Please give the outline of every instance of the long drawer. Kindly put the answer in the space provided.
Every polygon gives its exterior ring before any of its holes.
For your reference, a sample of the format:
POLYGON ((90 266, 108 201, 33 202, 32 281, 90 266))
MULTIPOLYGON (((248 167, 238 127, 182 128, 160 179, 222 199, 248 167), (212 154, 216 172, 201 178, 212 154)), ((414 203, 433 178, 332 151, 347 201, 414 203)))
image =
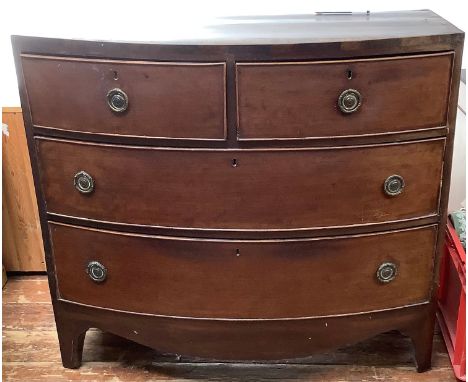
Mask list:
POLYGON ((158 148, 106 145, 36 138, 40 173, 48 211, 52 213, 104 221, 164 227, 227 230, 278 230, 370 224, 437 215, 443 151, 445 139, 437 139, 414 143, 318 149, 219 150, 158 148), (93 188, 81 193, 74 185, 74 179, 80 183, 85 175, 93 182, 93 188), (390 195, 384 190, 390 180, 390 195))
POLYGON ((420 303, 428 301, 431 281, 436 230, 434 226, 423 228, 359 236, 281 241, 231 241, 160 237, 118 233, 50 223, 59 295, 63 299, 85 304, 127 311, 176 316, 228 318, 289 318, 354 313, 420 303))
POLYGON ((240 140, 314 138, 394 133, 446 125, 448 99, 452 67, 452 52, 431 55, 334 61, 275 63, 237 63, 238 117, 238 135, 240 140))
POLYGON ((202 139, 210 139, 223 140, 226 134, 225 117, 225 63, 184 63, 127 61, 22 55, 22 62, 26 88, 30 106, 33 124, 42 127, 104 135, 135 136, 167 138, 202 139))

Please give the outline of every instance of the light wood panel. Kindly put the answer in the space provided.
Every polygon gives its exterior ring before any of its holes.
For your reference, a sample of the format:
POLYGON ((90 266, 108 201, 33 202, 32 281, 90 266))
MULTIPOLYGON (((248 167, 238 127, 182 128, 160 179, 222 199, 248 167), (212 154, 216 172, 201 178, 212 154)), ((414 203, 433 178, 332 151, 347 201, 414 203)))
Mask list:
POLYGON ((2 122, 8 126, 3 132, 2 137, 3 150, 2 155, 2 164, 3 186, 2 201, 3 223, 2 234, 3 238, 2 249, 3 262, 7 271, 45 271, 45 264, 40 225, 32 175, 27 146, 22 114, 20 108, 2 108, 2 122))

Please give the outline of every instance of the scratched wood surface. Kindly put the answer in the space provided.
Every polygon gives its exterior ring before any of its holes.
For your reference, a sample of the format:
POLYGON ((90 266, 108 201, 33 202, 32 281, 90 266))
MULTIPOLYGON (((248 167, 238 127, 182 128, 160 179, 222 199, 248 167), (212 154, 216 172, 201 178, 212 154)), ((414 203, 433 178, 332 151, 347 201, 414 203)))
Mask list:
POLYGON ((417 374, 413 364, 412 349, 409 339, 396 332, 385 333, 356 345, 331 353, 278 363, 212 363, 202 360, 160 354, 150 349, 96 329, 89 330, 85 341, 82 367, 77 370, 64 369, 61 364, 57 338, 46 276, 10 277, 3 293, 3 375, 4 381, 126 381, 264 381, 340 381, 344 382, 359 381, 363 382, 370 381, 446 382, 455 381, 444 343, 438 330, 434 337, 433 369, 425 373, 417 374))

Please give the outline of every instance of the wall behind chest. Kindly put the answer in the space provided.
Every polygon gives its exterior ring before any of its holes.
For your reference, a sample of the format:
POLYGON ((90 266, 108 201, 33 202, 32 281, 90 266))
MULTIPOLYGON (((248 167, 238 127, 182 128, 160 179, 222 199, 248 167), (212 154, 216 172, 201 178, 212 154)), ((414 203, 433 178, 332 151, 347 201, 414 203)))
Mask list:
MULTIPOLYGON (((75 38, 97 40, 114 40, 139 41, 164 39, 169 35, 176 38, 203 32, 199 26, 215 17, 231 17, 233 23, 242 21, 242 16, 255 15, 288 15, 309 14, 319 11, 329 11, 376 12, 400 10, 430 9, 450 21, 459 28, 467 30, 465 13, 460 11, 460 6, 454 6, 452 2, 443 2, 435 0, 395 0, 391 2, 377 2, 370 0, 362 0, 352 3, 342 0, 331 2, 322 0, 311 2, 307 0, 291 0, 287 2, 276 2, 240 0, 231 3, 207 0, 201 2, 179 1, 166 2, 163 8, 160 3, 145 4, 145 11, 140 7, 130 7, 127 1, 120 0, 96 2, 91 0, 85 0, 71 4, 46 0, 39 2, 18 0, 3 2, 2 7, 4 17, 0 25, 0 50, 2 57, 0 64, 0 106, 20 106, 19 98, 10 39, 12 34, 64 38, 75 38), (124 28, 115 28, 122 24, 124 28)), ((466 59, 461 66, 466 68, 466 59)))

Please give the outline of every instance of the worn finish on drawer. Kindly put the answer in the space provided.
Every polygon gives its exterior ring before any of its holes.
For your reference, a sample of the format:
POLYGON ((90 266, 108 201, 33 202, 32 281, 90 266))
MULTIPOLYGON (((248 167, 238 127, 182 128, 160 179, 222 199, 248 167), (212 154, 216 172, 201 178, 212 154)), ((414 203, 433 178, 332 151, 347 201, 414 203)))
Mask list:
POLYGON ((60 298, 86 304, 121 310, 176 316, 230 318, 283 318, 352 313, 400 306, 427 301, 430 288, 436 230, 435 226, 412 230, 351 237, 343 237, 295 241, 220 241, 180 239, 124 234, 60 225, 51 223, 50 228, 53 240, 53 252, 56 268, 60 298), (93 282, 85 271, 90 261, 98 261, 107 268, 107 277, 103 283, 93 282), (385 284, 378 281, 376 272, 380 265, 392 261, 397 267, 397 274, 394 280, 385 284))
POLYGON ((225 139, 225 63, 175 63, 118 61, 51 57, 23 55, 22 62, 27 92, 30 105, 33 123, 39 126, 90 133, 171 138, 204 139, 225 139), (107 102, 107 93, 114 88, 122 89, 128 97, 128 109, 121 113, 112 111, 107 102))
POLYGON ((167 227, 189 228, 269 230, 294 229, 308 227, 357 225, 407 219, 437 214, 443 152, 445 140, 439 139, 403 144, 314 149, 220 150, 151 148, 107 145, 43 139, 36 139, 43 190, 49 212, 98 220, 167 227), (89 194, 82 194, 75 189, 73 182, 74 175, 82 170, 90 174, 95 181, 95 190, 89 194), (391 197, 384 193, 384 181, 394 173, 402 176, 406 185, 401 194, 391 197))
POLYGON ((322 62, 278 63, 245 63, 237 64, 238 108, 238 139, 262 139, 313 138, 391 133, 442 126, 446 124, 449 89, 453 53, 420 56, 322 62), (356 89, 361 95, 361 105, 354 113, 346 114, 340 111, 338 104, 339 95, 347 89, 356 89))

